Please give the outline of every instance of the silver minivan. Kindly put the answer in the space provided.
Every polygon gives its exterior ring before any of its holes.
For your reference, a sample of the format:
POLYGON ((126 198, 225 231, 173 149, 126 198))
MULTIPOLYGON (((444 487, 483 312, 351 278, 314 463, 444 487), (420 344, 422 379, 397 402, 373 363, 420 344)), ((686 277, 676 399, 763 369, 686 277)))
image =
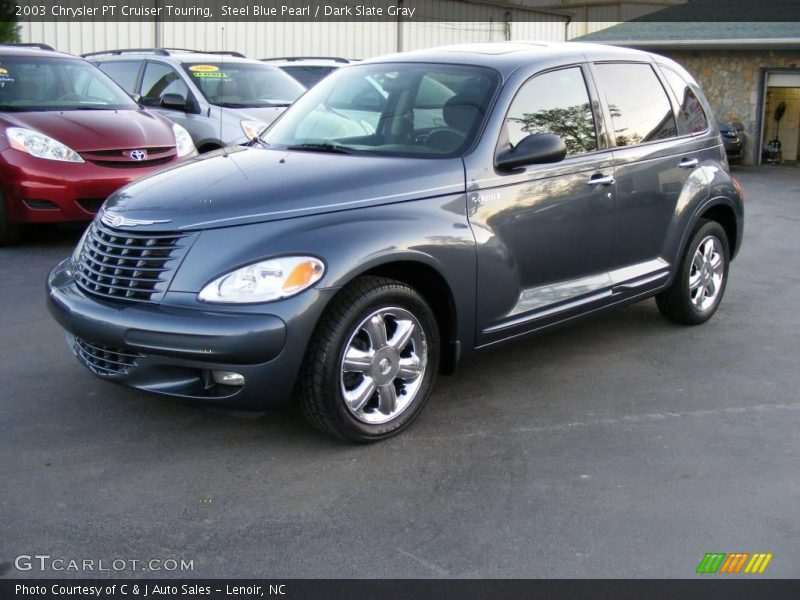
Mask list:
POLYGON ((191 135, 198 151, 205 152, 229 145, 241 144, 254 137, 275 119, 304 92, 305 88, 293 78, 280 69, 257 60, 251 60, 236 52, 204 52, 181 49, 154 48, 116 50, 90 53, 83 56, 93 62, 143 105, 158 112, 184 127, 191 135))

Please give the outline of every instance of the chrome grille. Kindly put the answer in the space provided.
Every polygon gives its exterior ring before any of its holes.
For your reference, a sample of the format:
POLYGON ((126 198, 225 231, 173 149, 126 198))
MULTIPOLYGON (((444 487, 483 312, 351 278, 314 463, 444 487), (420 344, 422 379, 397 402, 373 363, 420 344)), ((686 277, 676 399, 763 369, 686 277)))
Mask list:
POLYGON ((173 232, 130 232, 107 227, 96 220, 92 224, 75 269, 75 279, 79 286, 88 293, 117 300, 148 302, 156 302, 162 298, 180 261, 188 248, 190 238, 188 234, 173 232))
POLYGON ((137 366, 136 360, 143 355, 105 346, 93 344, 79 338, 75 338, 73 349, 78 357, 91 371, 102 376, 127 374, 129 369, 137 366))
POLYGON ((88 151, 81 153, 82 158, 99 166, 110 167, 135 168, 150 167, 167 163, 175 159, 177 155, 175 146, 167 146, 165 147, 154 147, 127 149, 104 150, 88 151), (145 158, 141 160, 134 160, 131 156, 131 150, 145 151, 145 158))

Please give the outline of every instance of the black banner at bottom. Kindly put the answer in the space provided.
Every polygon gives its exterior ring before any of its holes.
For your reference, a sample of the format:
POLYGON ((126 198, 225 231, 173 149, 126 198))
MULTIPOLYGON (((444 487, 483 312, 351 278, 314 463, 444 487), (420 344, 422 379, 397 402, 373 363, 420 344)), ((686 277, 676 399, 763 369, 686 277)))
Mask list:
POLYGON ((51 600, 136 600, 147 598, 158 600, 190 599, 227 600, 248 600, 256 598, 272 598, 298 600, 454 600, 489 599, 516 600, 539 598, 572 600, 587 599, 639 600, 680 599, 742 599, 749 598, 800 599, 800 580, 736 579, 715 578, 686 580, 369 580, 365 579, 355 580, 166 580, 102 579, 64 580, 48 579, 30 580, 12 579, 0 580, 0 596, 1 600, 22 599, 51 600))

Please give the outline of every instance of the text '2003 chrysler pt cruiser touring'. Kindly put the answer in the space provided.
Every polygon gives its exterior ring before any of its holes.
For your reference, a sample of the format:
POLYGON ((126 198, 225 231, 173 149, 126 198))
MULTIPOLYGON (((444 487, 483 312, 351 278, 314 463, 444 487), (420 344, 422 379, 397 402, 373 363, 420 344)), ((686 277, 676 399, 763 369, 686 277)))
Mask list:
POLYGON ((310 90, 265 132, 245 147, 218 151, 138 181, 111 196, 76 248, 48 277, 49 305, 80 361, 101 378, 158 393, 240 407, 261 407, 297 396, 310 422, 325 431, 356 441, 375 441, 401 431, 421 412, 438 372, 451 372, 460 357, 508 339, 542 330, 595 310, 653 296, 665 317, 686 324, 702 324, 716 311, 724 292, 730 262, 740 246, 743 222, 742 191, 729 172, 720 136, 701 91, 685 69, 665 58, 633 50, 589 45, 505 43, 454 47, 397 55, 344 67, 310 90))

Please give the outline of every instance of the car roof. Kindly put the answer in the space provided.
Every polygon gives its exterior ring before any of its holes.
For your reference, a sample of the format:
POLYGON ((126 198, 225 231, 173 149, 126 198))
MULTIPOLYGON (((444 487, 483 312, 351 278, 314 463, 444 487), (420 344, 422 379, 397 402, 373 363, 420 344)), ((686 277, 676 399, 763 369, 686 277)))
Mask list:
POLYGON ((202 62, 213 62, 262 64, 260 60, 250 59, 237 52, 229 52, 201 51, 185 49, 145 48, 143 49, 129 49, 111 50, 84 54, 83 57, 98 62, 110 60, 123 60, 127 59, 138 60, 145 58, 180 64, 202 62))
POLYGON ((320 57, 303 56, 299 57, 262 58, 261 61, 272 65, 281 67, 288 66, 308 66, 331 67, 338 68, 351 63, 352 61, 348 59, 335 57, 320 57))
POLYGON ((71 54, 32 45, 10 45, 0 44, 0 54, 12 56, 50 57, 65 58, 72 58, 80 61, 80 57, 71 54))
POLYGON ((556 62, 560 60, 564 62, 581 62, 587 60, 634 60, 652 62, 652 54, 642 51, 611 45, 570 42, 508 41, 510 42, 490 42, 453 45, 388 55, 363 61, 364 63, 397 62, 422 62, 476 65, 491 67, 506 75, 525 65, 556 62))

